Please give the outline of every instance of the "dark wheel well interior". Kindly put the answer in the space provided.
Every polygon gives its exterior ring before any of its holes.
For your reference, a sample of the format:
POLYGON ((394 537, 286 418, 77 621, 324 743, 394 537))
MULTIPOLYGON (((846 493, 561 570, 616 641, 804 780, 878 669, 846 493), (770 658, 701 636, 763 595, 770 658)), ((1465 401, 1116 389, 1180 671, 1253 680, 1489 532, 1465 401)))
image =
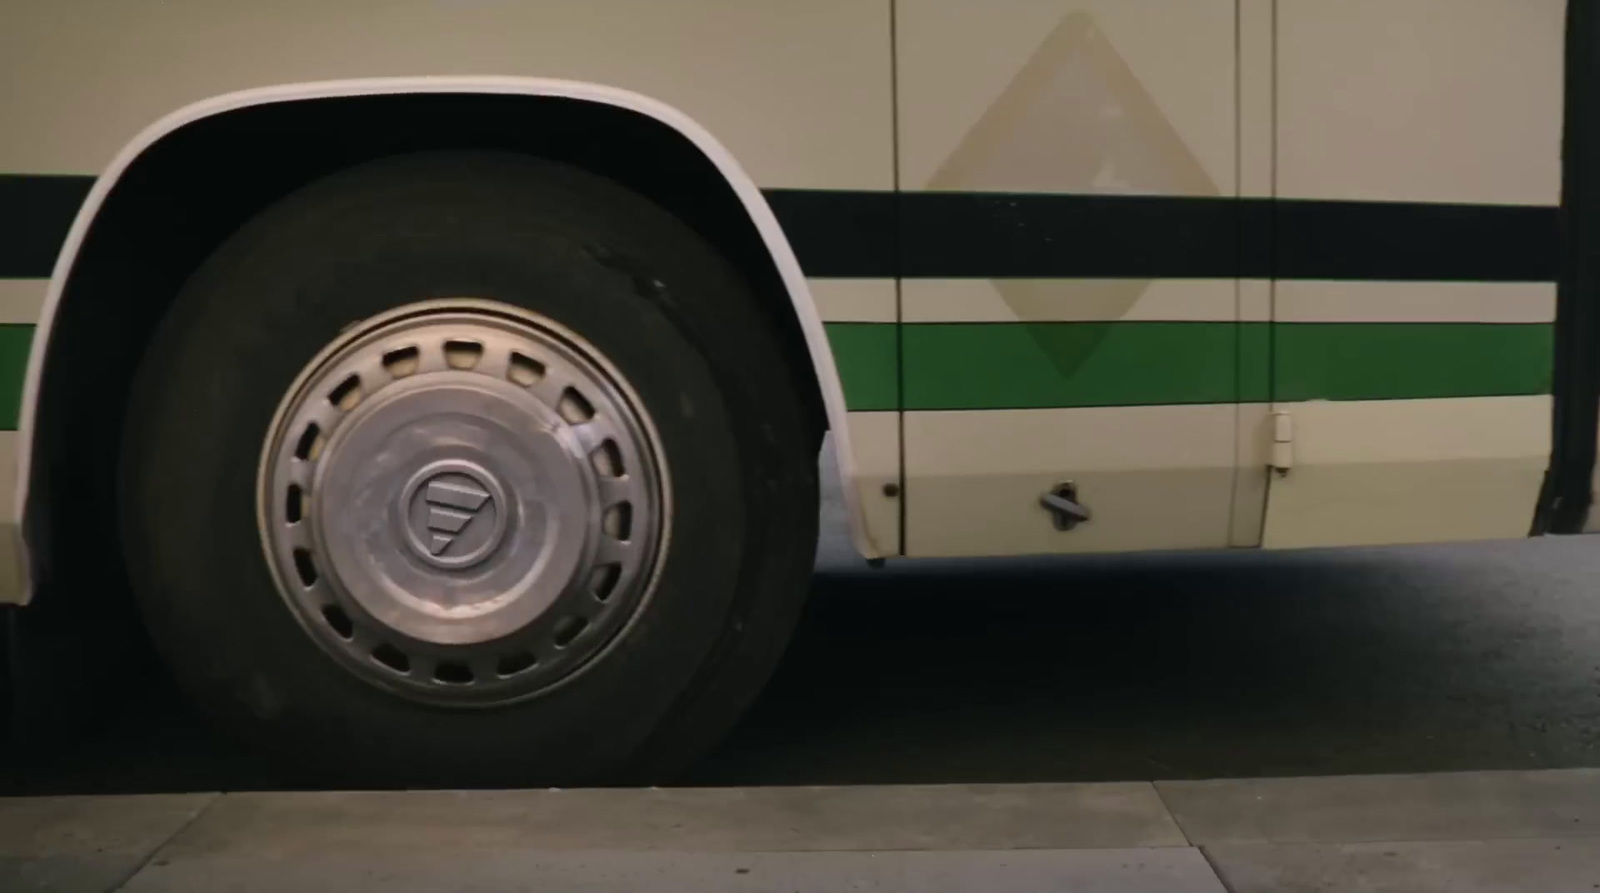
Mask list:
MULTIPOLYGON (((778 272, 739 198, 712 162, 685 136, 649 116, 602 104, 561 98, 474 94, 409 94, 318 99, 270 104, 230 111, 186 125, 145 150, 111 191, 85 239, 58 311, 40 383, 29 513, 26 520, 41 601, 55 601, 52 590, 94 593, 121 589, 122 565, 115 527, 118 454, 129 384, 153 329, 192 270, 241 224, 271 203, 312 180, 377 158, 420 151, 485 150, 511 151, 562 161, 604 175, 654 200, 701 233, 739 268, 782 332, 788 361, 805 375, 812 371, 804 340, 778 272)), ((820 427, 823 413, 812 374, 809 409, 820 427)))

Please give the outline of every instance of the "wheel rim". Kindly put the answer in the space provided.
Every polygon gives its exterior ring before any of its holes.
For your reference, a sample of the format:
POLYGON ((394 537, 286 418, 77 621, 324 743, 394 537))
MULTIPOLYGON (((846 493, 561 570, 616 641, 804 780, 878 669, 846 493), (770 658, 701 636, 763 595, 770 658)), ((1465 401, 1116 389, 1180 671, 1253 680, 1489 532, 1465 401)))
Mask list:
POLYGON ((412 699, 456 705, 494 704, 533 696, 573 676, 619 637, 644 603, 668 528, 664 462, 651 421, 630 386, 593 346, 545 318, 494 302, 455 300, 411 305, 355 325, 307 366, 283 400, 266 440, 259 475, 258 518, 269 565, 286 603, 310 636, 349 672, 412 699))

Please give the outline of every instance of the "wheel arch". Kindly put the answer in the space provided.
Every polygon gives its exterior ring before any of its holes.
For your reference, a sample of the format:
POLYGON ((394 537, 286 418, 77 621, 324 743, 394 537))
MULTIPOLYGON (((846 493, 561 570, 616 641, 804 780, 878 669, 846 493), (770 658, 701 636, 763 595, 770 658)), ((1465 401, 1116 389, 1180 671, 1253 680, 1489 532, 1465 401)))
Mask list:
POLYGON ((350 80, 276 86, 216 96, 179 109, 151 125, 121 150, 88 192, 56 260, 29 356, 18 421, 16 513, 22 528, 26 601, 56 562, 57 542, 77 534, 60 530, 52 504, 115 488, 114 467, 74 468, 75 437, 119 441, 125 395, 103 407, 82 402, 84 367, 116 375, 130 348, 114 339, 151 330, 185 277, 239 222, 294 188, 337 169, 392 154, 439 149, 577 152, 588 145, 590 154, 565 159, 613 177, 628 166, 623 179, 671 181, 670 164, 696 162, 704 167, 690 188, 703 189, 713 178, 731 194, 722 204, 670 195, 650 195, 676 212, 702 215, 690 225, 714 230, 714 238, 773 306, 787 301, 784 325, 833 434, 854 543, 865 556, 876 557, 859 506, 843 390, 823 325, 794 252, 761 191, 726 147, 687 114, 650 97, 603 85, 574 81, 505 77, 430 77, 350 80), (679 142, 667 159, 654 154, 641 166, 635 147, 586 144, 625 124, 636 137, 679 142), (72 419, 98 409, 115 416, 75 424, 72 419), (589 164, 603 147, 606 161, 589 164), (208 187, 220 176, 226 187, 208 187))

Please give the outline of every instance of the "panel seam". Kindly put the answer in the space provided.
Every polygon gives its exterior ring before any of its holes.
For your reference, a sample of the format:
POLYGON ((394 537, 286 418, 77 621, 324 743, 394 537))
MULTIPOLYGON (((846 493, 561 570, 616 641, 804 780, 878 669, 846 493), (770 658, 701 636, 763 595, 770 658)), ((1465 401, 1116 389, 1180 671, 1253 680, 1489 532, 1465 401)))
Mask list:
POLYGON ((895 340, 897 453, 898 463, 897 473, 898 499, 897 555, 907 556, 907 538, 909 493, 906 469, 905 398, 904 329, 902 259, 902 218, 899 198, 902 190, 899 141, 900 125, 897 0, 887 0, 889 9, 891 120, 891 162, 893 194, 894 272, 893 284, 895 300, 895 340))

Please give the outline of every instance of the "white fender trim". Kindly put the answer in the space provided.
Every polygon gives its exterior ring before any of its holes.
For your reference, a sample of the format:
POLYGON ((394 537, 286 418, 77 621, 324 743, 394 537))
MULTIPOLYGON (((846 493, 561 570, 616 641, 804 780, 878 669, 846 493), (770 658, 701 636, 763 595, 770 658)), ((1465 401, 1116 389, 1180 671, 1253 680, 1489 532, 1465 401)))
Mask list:
POLYGON ((123 148, 97 180, 78 213, 58 257, 31 345, 19 417, 15 516, 20 524, 27 516, 37 406, 42 369, 59 304, 87 232, 110 191, 139 156, 164 137, 189 124, 220 113, 261 105, 312 99, 400 94, 459 93, 558 97, 604 104, 646 115, 669 126, 691 141, 717 168, 736 193, 759 232, 784 283, 805 338, 832 431, 853 542, 864 558, 882 557, 868 537, 856 481, 857 476, 843 391, 826 334, 805 278, 792 249, 762 193, 731 153, 702 126, 675 107, 630 91, 592 83, 536 78, 471 76, 440 76, 362 79, 304 83, 247 90, 212 97, 177 110, 148 127, 123 148))

